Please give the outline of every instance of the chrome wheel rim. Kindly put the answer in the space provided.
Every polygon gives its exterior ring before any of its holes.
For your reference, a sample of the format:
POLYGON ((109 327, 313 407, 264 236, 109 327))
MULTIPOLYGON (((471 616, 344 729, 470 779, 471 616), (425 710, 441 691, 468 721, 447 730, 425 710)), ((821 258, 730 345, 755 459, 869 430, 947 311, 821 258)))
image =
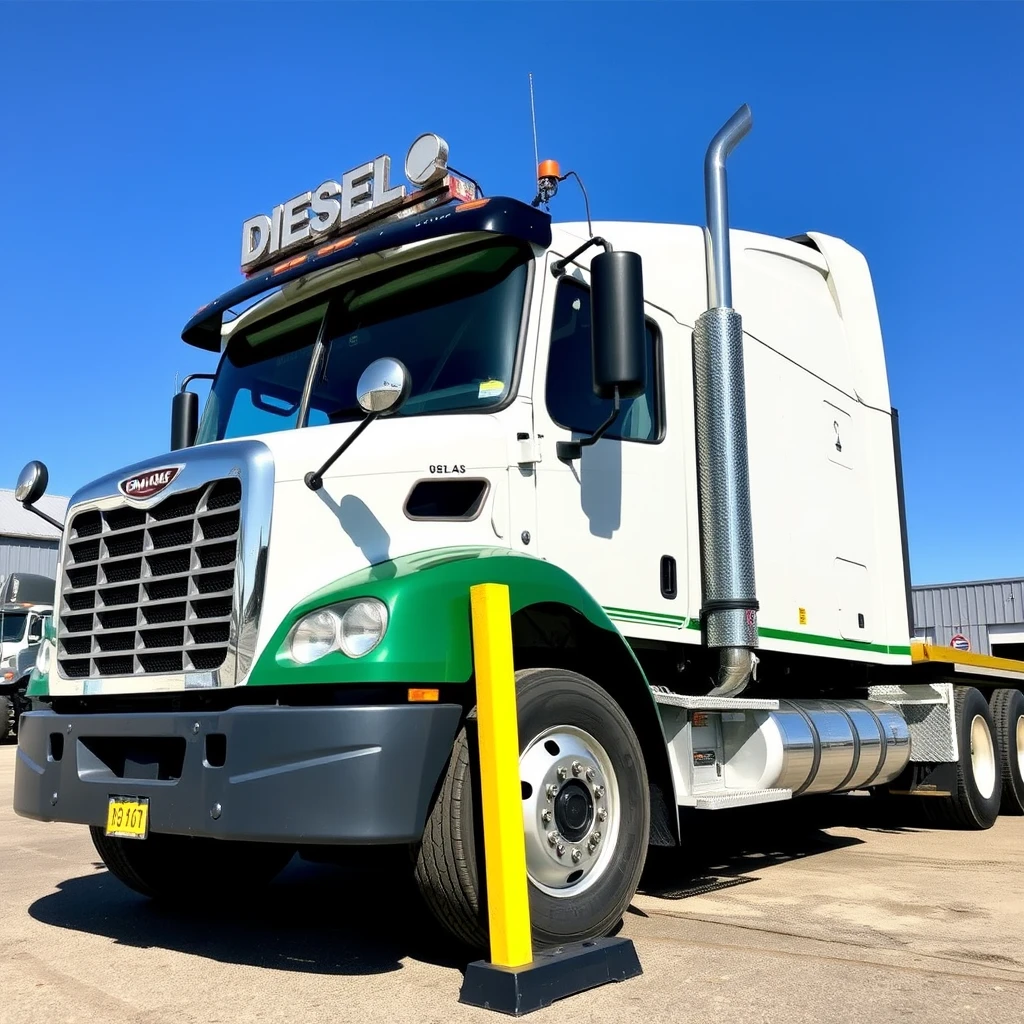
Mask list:
POLYGON ((997 775, 994 742, 987 722, 982 715, 975 715, 971 723, 970 736, 972 773, 979 792, 983 798, 988 799, 993 795, 997 775))
POLYGON ((615 851, 621 816, 619 788, 611 760, 604 748, 586 730, 561 724, 545 730, 530 741, 519 759, 528 875, 534 886, 553 897, 564 898, 575 897, 592 886, 607 869, 615 851))

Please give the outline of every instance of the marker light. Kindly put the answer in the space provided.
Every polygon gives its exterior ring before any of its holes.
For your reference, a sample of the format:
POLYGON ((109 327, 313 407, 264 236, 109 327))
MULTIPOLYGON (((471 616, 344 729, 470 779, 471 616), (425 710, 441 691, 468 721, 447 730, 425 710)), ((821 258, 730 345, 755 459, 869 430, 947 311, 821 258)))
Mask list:
POLYGON ((557 194, 558 184, 562 177, 558 162, 553 160, 543 160, 538 165, 538 193, 533 205, 547 204, 557 194))

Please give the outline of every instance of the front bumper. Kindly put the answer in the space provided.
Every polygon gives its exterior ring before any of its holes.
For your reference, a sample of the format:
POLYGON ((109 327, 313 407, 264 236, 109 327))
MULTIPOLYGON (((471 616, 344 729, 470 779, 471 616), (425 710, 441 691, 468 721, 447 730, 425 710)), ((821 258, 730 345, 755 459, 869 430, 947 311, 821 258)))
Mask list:
POLYGON ((458 704, 355 707, 238 707, 224 712, 60 715, 47 710, 29 713, 21 717, 13 804, 17 814, 42 820, 105 825, 109 796, 149 797, 151 832, 288 843, 401 843, 419 840, 438 779, 447 762, 462 713, 458 704))

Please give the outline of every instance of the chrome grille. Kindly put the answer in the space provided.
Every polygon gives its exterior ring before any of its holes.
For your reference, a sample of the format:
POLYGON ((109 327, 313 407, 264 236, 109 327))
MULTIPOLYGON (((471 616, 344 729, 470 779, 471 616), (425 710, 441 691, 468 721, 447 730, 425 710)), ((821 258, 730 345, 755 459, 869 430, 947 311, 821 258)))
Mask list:
POLYGON ((229 651, 241 517, 241 484, 238 478, 219 479, 190 490, 176 492, 148 509, 127 504, 109 509, 88 509, 77 513, 71 520, 61 583, 58 659, 61 676, 70 679, 214 671, 224 663, 229 651))

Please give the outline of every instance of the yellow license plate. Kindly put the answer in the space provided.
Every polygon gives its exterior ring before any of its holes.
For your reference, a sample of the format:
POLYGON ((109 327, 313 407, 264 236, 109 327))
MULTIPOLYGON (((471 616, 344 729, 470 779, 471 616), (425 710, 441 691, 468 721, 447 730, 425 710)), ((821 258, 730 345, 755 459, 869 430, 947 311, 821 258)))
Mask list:
POLYGON ((108 812, 105 832, 107 836, 136 839, 145 839, 148 833, 149 815, 149 798, 142 798, 110 796, 108 806, 108 812))

